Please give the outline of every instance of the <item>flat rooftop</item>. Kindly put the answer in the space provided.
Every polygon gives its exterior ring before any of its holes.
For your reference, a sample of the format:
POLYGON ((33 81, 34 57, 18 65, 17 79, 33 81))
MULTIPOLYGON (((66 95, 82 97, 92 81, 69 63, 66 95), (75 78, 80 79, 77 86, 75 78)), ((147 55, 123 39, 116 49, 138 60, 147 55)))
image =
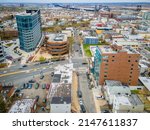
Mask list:
POLYGON ((71 102, 71 97, 53 97, 51 103, 52 104, 70 104, 71 102))
POLYGON ((138 53, 135 49, 128 47, 123 47, 122 50, 118 51, 113 50, 111 47, 112 46, 98 46, 101 53, 104 54, 116 54, 120 52, 127 52, 129 54, 139 54, 139 51, 138 53))
POLYGON ((146 88, 150 91, 150 78, 146 77, 139 77, 139 79, 146 88))
POLYGON ((40 10, 26 10, 25 12, 17 14, 16 16, 30 16, 35 14, 40 10))
POLYGON ((67 104, 71 103, 71 84, 59 84, 56 89, 53 89, 53 94, 54 92, 52 99, 51 104, 62 104, 66 103, 67 104))
POLYGON ((108 86, 122 86, 122 83, 120 81, 112 80, 105 80, 105 84, 108 86))
POLYGON ((67 35, 65 34, 50 34, 45 36, 49 37, 48 38, 48 42, 58 42, 67 41, 67 35))
POLYGON ((133 94, 130 96, 120 95, 116 95, 117 100, 118 104, 126 105, 131 106, 143 105, 142 101, 141 101, 137 95, 133 94))
POLYGON ((129 87, 127 86, 105 86, 109 94, 113 94, 111 95, 117 94, 130 95, 131 95, 131 92, 129 87))
POLYGON ((14 105, 13 105, 9 111, 9 113, 30 113, 31 111, 31 107, 32 107, 34 103, 34 99, 24 99, 16 101, 14 105))

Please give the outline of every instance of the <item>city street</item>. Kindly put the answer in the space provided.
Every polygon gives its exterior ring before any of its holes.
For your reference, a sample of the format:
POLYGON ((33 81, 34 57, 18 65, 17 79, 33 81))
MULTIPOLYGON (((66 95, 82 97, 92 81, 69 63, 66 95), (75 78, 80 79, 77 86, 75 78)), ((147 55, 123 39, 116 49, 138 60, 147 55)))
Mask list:
POLYGON ((60 64, 64 64, 68 63, 68 60, 64 60, 66 61, 60 61, 54 62, 52 65, 48 65, 48 63, 44 64, 41 64, 37 65, 31 64, 24 68, 20 69, 16 67, 14 70, 14 67, 6 68, 5 70, 1 70, 0 72, 2 72, 6 71, 8 72, 4 74, 0 74, 0 82, 2 83, 6 83, 6 84, 10 83, 14 83, 14 84, 29 80, 33 78, 33 76, 39 76, 41 71, 43 71, 43 74, 49 73, 49 74, 53 71, 55 70, 53 68, 58 65, 60 64))
POLYGON ((92 90, 89 89, 88 84, 88 80, 86 74, 88 68, 88 64, 83 64, 82 65, 83 61, 87 60, 86 57, 83 57, 83 51, 80 46, 78 36, 77 38, 77 34, 76 33, 74 40, 75 38, 75 42, 72 48, 73 48, 72 58, 71 59, 74 66, 74 67, 78 73, 79 75, 79 89, 80 89, 82 93, 82 97, 84 105, 86 109, 86 112, 90 113, 94 113, 96 112, 95 107, 93 96, 92 90))

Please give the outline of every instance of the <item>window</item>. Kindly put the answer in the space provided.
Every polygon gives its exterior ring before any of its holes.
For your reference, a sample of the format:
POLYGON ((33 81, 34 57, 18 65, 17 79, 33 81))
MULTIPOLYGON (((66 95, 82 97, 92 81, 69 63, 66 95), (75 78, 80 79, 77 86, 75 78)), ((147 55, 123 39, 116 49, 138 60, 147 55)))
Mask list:
POLYGON ((132 78, 131 74, 129 77, 132 78))
POLYGON ((134 64, 131 64, 131 66, 134 66, 134 64))
POLYGON ((104 75, 105 79, 107 76, 108 75, 104 75))
POLYGON ((104 59, 104 60, 102 61, 107 62, 109 61, 104 59))
POLYGON ((127 61, 130 62, 130 60, 127 61))
POLYGON ((114 60, 111 61, 114 62, 114 60))
POLYGON ((114 58, 116 56, 111 56, 114 58))
POLYGON ((133 70, 133 68, 130 69, 133 70))
POLYGON ((132 74, 132 72, 129 73, 132 74))
POLYGON ((138 60, 135 60, 135 62, 138 62, 138 60))

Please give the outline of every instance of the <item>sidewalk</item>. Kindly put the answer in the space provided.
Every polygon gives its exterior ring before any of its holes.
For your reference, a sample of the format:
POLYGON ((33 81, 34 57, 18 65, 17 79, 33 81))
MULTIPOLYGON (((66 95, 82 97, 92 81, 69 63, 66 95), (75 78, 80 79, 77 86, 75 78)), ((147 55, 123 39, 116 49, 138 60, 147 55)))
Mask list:
POLYGON ((101 112, 101 107, 106 105, 107 103, 107 101, 103 99, 97 99, 96 96, 101 95, 101 88, 99 87, 95 88, 92 89, 93 95, 93 97, 95 105, 96 112, 99 113, 101 112))

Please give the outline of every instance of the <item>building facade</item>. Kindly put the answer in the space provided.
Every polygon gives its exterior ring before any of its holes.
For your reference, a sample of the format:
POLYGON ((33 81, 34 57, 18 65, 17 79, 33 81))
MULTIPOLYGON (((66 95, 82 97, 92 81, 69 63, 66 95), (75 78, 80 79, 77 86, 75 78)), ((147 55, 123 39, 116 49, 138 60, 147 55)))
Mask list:
POLYGON ((115 113, 142 113, 144 110, 144 105, 138 96, 134 94, 133 94, 129 96, 121 95, 114 95, 113 106, 113 110, 111 110, 115 113))
POLYGON ((123 84, 132 85, 132 86, 137 85, 138 81, 139 71, 139 67, 138 67, 140 55, 137 51, 133 50, 135 49, 122 48, 122 46, 113 45, 111 46, 103 46, 99 47, 97 46, 95 55, 94 60, 94 74, 95 78, 99 84, 103 85, 106 79, 107 80, 117 80, 122 82, 123 84))
POLYGON ((0 63, 4 61, 5 61, 4 51, 3 46, 1 40, 0 41, 0 63))
POLYGON ((150 12, 145 12, 143 15, 143 19, 146 20, 150 20, 150 12))
POLYGON ((20 44, 20 49, 21 49, 27 52, 30 52, 35 50, 40 41, 42 36, 41 25, 40 10, 26 10, 26 13, 22 14, 20 14, 16 15, 17 26, 18 28, 18 32, 20 44))
POLYGON ((84 42, 86 44, 98 44, 98 40, 99 41, 97 37, 85 37, 84 42))
POLYGON ((67 35, 63 34, 53 34, 49 36, 47 36, 48 40, 47 39, 46 49, 48 50, 49 54, 56 56, 64 55, 65 54, 69 53, 69 44, 67 39, 67 35))

